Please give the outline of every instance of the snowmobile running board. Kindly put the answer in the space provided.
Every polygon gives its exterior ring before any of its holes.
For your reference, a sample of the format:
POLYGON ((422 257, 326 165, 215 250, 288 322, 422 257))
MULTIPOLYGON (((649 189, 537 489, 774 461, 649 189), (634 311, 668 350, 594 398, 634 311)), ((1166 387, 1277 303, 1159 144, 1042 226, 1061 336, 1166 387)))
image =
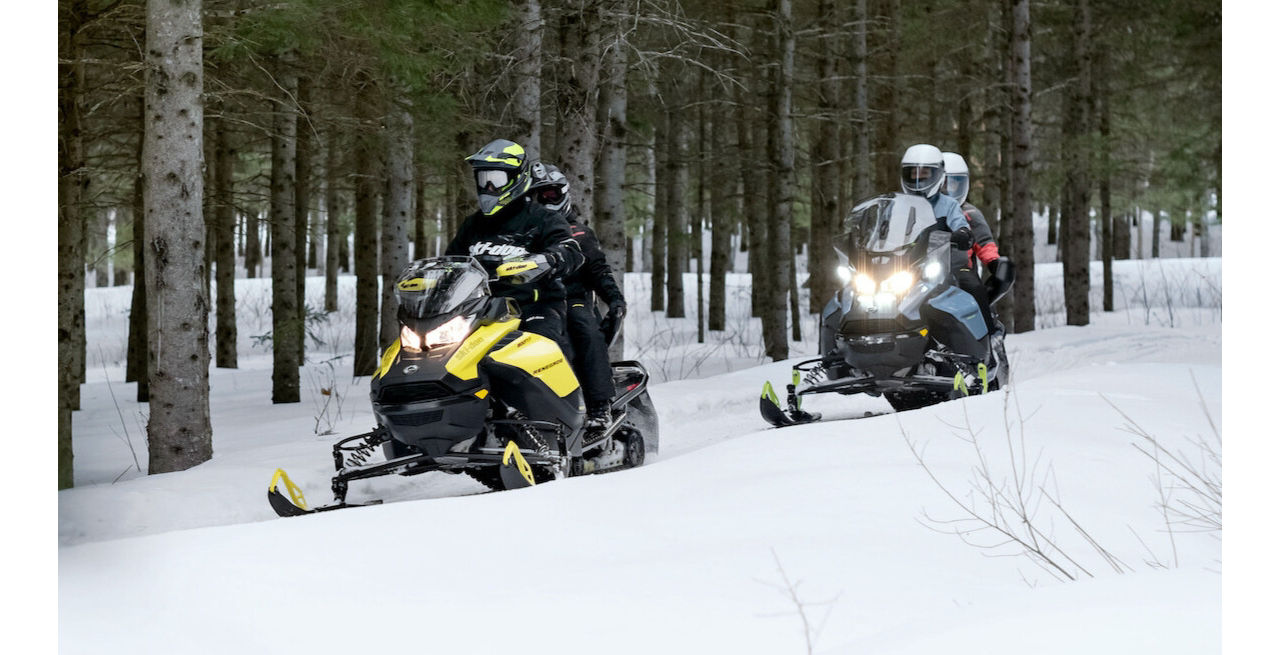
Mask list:
POLYGON ((522 450, 510 442, 504 453, 463 453, 434 456, 416 454, 374 464, 341 468, 332 480, 332 487, 337 503, 309 508, 301 491, 282 469, 276 469, 268 489, 268 502, 280 517, 296 516, 350 507, 381 504, 380 500, 363 503, 347 503, 345 499, 349 481, 399 473, 410 474, 450 469, 454 470, 477 466, 494 465, 498 467, 505 486, 510 489, 532 486, 532 465, 551 465, 555 463, 552 459, 534 452, 522 450))
POLYGON ((873 376, 849 376, 799 389, 802 370, 811 370, 813 363, 825 363, 822 358, 803 361, 792 367, 792 383, 786 385, 787 400, 785 409, 769 381, 765 382, 759 403, 759 407, 762 418, 775 427, 784 427, 813 422, 821 419, 821 414, 803 411, 800 407, 802 395, 823 393, 861 393, 914 385, 952 393, 957 397, 988 393, 989 388, 988 369, 984 363, 977 363, 977 380, 970 382, 959 372, 952 378, 938 376, 916 375, 898 379, 890 378, 877 381, 873 376))

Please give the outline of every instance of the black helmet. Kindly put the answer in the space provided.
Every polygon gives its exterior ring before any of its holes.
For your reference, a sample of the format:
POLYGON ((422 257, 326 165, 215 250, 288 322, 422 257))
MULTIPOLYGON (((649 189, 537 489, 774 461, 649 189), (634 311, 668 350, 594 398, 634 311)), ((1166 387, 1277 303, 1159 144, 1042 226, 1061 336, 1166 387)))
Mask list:
POLYGON ((528 191, 532 181, 524 148, 517 143, 504 139, 496 139, 465 160, 472 166, 475 177, 481 214, 491 216, 528 191))
POLYGON ((571 204, 570 187, 568 179, 556 166, 538 161, 533 163, 531 170, 533 181, 530 190, 538 202, 549 209, 558 212, 566 211, 571 204))

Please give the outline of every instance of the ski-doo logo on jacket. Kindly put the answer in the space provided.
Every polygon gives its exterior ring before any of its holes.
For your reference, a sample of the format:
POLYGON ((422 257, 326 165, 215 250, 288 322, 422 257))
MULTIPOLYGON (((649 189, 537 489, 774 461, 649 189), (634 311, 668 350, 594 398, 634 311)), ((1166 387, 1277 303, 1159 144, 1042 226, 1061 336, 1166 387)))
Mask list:
POLYGON ((492 256, 505 257, 513 255, 525 255, 529 252, 526 247, 509 244, 495 244, 489 241, 482 241, 471 245, 469 249, 472 256, 488 255, 492 256))

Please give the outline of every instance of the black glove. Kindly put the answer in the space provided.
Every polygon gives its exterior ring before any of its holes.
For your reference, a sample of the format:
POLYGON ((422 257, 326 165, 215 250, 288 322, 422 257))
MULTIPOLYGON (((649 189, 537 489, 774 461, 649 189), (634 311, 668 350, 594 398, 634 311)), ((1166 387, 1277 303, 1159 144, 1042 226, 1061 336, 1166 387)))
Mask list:
POLYGON ((990 301, 993 303, 1010 290, 1016 276, 1016 270, 1012 261, 1007 256, 1001 256, 989 263, 986 267, 991 273, 984 282, 990 301))
POLYGON ((548 250, 543 253, 545 256, 548 263, 552 269, 558 272, 560 269, 563 258, 559 253, 553 250, 548 250))
POLYGON ((960 250, 966 251, 973 247, 974 240, 971 230, 967 227, 963 227, 951 233, 951 241, 954 247, 960 250))
POLYGON ((625 317, 627 305, 624 299, 617 298, 610 301, 607 316, 618 322, 625 317))

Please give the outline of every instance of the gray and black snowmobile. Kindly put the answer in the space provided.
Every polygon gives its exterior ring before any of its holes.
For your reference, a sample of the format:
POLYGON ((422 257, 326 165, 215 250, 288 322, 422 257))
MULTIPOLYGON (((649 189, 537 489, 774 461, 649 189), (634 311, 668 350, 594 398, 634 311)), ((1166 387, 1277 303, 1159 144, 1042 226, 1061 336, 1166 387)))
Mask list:
MULTIPOLYGON (((823 393, 883 395, 896 411, 918 408, 951 399, 995 390, 1008 382, 1008 365, 1001 336, 989 334, 976 300, 956 285, 951 266, 951 234, 935 220, 931 204, 921 196, 893 193, 874 197, 857 204, 843 222, 843 230, 835 242, 842 288, 822 311, 819 341, 820 356, 794 365, 784 407, 770 383, 766 382, 759 403, 763 419, 777 427, 817 421, 822 416, 801 409, 803 396, 823 393)), ((992 305, 1009 291, 1014 281, 1013 265, 1006 260, 986 281, 992 305)))
MULTIPOLYGON (((437 471, 466 474, 494 490, 524 487, 564 477, 617 470, 642 465, 647 452, 658 452, 658 420, 647 391, 648 373, 638 361, 612 363, 616 391, 612 423, 600 433, 587 434, 583 426, 585 411, 578 381, 557 343, 545 337, 519 330, 520 318, 515 302, 490 295, 488 272, 472 257, 440 257, 414 261, 399 278, 395 290, 401 334, 387 346, 371 382, 371 400, 377 423, 375 430, 338 441, 332 450, 335 473, 331 485, 336 501, 326 506, 308 507, 300 489, 278 468, 269 485, 268 500, 279 516, 293 516, 353 506, 345 501, 350 482, 393 474, 405 476, 437 471)), ((541 255, 499 264, 495 276, 510 282, 527 284, 550 272, 550 267, 541 255)))

